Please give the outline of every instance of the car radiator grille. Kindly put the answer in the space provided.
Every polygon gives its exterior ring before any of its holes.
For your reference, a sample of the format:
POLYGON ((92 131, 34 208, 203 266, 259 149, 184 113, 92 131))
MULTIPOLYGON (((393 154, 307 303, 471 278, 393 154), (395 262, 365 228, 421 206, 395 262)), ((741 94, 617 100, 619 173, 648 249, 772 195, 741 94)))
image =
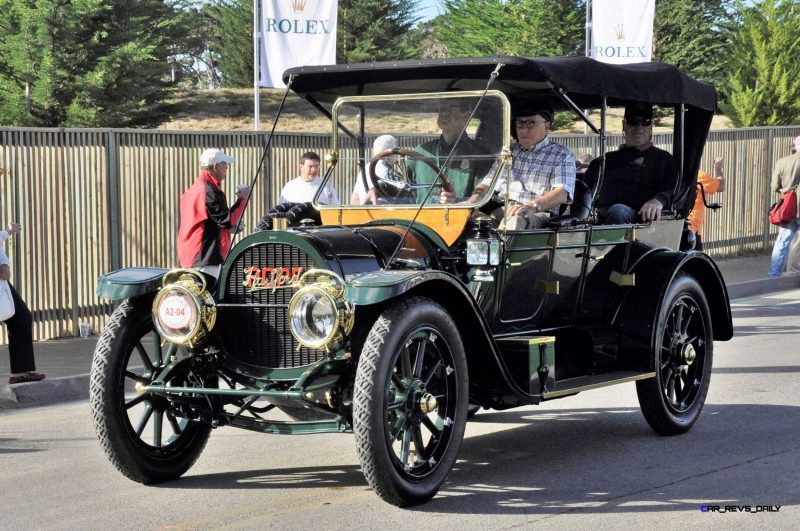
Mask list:
POLYGON ((227 282, 224 304, 244 304, 240 307, 223 306, 219 308, 217 328, 220 332, 227 354, 237 360, 252 365, 269 368, 284 368, 308 365, 321 359, 325 352, 302 347, 298 349, 298 343, 290 332, 288 318, 288 305, 296 289, 292 288, 265 289, 254 291, 244 285, 247 270, 252 267, 262 268, 266 267, 303 268, 304 273, 315 266, 310 256, 296 247, 287 244, 269 243, 249 248, 237 257, 227 282))

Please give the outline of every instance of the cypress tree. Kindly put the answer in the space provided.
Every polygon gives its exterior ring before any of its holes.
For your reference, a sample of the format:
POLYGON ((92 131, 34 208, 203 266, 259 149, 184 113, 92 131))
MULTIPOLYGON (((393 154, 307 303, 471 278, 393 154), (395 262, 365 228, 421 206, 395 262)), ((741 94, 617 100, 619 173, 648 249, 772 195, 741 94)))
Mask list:
POLYGON ((0 8, 6 15, 0 23, 0 107, 4 111, 3 120, 10 125, 53 126, 112 126, 116 127, 153 125, 165 117, 158 106, 169 90, 169 55, 174 52, 171 43, 182 39, 175 8, 163 0, 0 0, 0 8))
POLYGON ((742 20, 734 38, 726 90, 727 102, 723 104, 723 109, 737 127, 796 124, 800 118, 800 19, 800 6, 793 0, 766 0, 747 7, 739 5, 742 20))

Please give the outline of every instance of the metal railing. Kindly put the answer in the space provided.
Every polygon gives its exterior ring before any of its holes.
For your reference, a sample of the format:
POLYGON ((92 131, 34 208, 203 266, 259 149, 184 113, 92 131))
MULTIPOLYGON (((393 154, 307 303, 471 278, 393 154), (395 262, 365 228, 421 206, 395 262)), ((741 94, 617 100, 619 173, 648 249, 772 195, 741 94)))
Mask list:
MULTIPOLYGON (((237 159, 223 188, 231 198, 237 184, 250 181, 256 171, 268 133, 244 132, 179 132, 142 130, 0 128, 0 222, 19 221, 24 231, 7 242, 7 250, 12 263, 12 281, 28 303, 34 317, 34 338, 39 339, 78 335, 79 323, 88 322, 94 331, 100 330, 114 305, 95 296, 95 285, 98 275, 118 268, 136 266, 169 267, 176 266, 175 239, 179 223, 178 198, 197 176, 199 154, 206 147, 220 147, 237 159)), ((791 140, 800 133, 800 126, 711 131, 701 167, 710 173, 714 157, 724 155, 728 190, 720 197, 725 207, 707 214, 703 238, 708 253, 716 257, 769 251, 776 229, 767 222, 766 212, 774 197, 769 188, 774 161, 788 153, 791 140)), ((328 134, 276 134, 260 182, 246 216, 246 231, 255 226, 287 181, 297 176, 299 154, 312 149, 325 157, 328 150, 328 134)), ((565 144, 576 153, 596 153, 599 142, 595 135, 552 135, 553 140, 565 144)), ((348 196, 357 172, 340 171, 335 184, 341 196, 348 196)), ((670 149, 671 135, 655 135, 655 144, 670 149)), ((403 137, 400 144, 414 146, 425 137, 403 137)), ((608 146, 617 146, 621 141, 620 135, 609 135, 608 146)), ((342 151, 356 150, 354 141, 344 142, 342 151)), ((0 327, 0 344, 7 341, 5 327, 0 327)))

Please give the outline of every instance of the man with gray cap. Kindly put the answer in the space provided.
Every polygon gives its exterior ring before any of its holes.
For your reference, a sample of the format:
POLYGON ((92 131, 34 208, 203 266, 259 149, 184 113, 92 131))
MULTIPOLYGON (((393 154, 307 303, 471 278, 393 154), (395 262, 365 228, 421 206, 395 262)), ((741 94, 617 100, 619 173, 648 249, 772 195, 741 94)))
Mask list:
MULTIPOLYGON (((374 190, 374 185, 369 176, 365 177, 363 173, 359 172, 350 200, 350 205, 357 205, 376 204, 377 200, 374 190), (365 182, 367 186, 365 189, 365 182)), ((373 157, 383 151, 392 149, 398 146, 397 139, 391 135, 381 135, 374 140, 372 154, 373 157)), ((377 177, 384 178, 388 176, 390 172, 390 168, 388 162, 392 162, 391 160, 387 162, 388 157, 378 161, 375 167, 375 173, 377 177)))
POLYGON ((221 266, 230 249, 231 241, 231 231, 238 223, 246 205, 249 188, 245 186, 238 189, 236 202, 228 208, 225 194, 220 187, 227 174, 228 166, 236 160, 219 149, 206 149, 200 156, 201 171, 195 181, 180 198, 180 225, 177 240, 178 259, 181 267, 221 266))
MULTIPOLYGON (((601 224, 623 224, 641 221, 655 221, 660 219, 662 210, 671 206, 678 175, 674 160, 671 154, 654 146, 651 141, 653 113, 651 103, 630 102, 626 107, 623 121, 624 143, 618 150, 606 153, 604 174, 600 190, 595 201, 601 224)), ((602 158, 598 158, 591 163, 584 182, 591 188, 597 187, 602 158)))

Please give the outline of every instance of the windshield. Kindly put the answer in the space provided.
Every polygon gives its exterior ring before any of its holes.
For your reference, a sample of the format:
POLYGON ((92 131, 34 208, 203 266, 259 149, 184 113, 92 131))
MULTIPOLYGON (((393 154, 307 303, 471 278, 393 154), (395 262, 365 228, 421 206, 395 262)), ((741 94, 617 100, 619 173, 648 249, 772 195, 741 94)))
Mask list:
POLYGON ((485 197, 472 195, 476 185, 484 181, 491 182, 501 168, 501 152, 509 143, 509 106, 504 94, 491 90, 481 101, 481 92, 461 92, 416 96, 351 97, 338 100, 333 109, 335 139, 334 150, 338 156, 338 163, 328 172, 326 185, 321 186, 315 202, 320 209, 333 204, 325 194, 337 193, 341 207, 379 208, 400 205, 424 205, 431 208, 456 206, 471 208, 482 202, 485 197))

